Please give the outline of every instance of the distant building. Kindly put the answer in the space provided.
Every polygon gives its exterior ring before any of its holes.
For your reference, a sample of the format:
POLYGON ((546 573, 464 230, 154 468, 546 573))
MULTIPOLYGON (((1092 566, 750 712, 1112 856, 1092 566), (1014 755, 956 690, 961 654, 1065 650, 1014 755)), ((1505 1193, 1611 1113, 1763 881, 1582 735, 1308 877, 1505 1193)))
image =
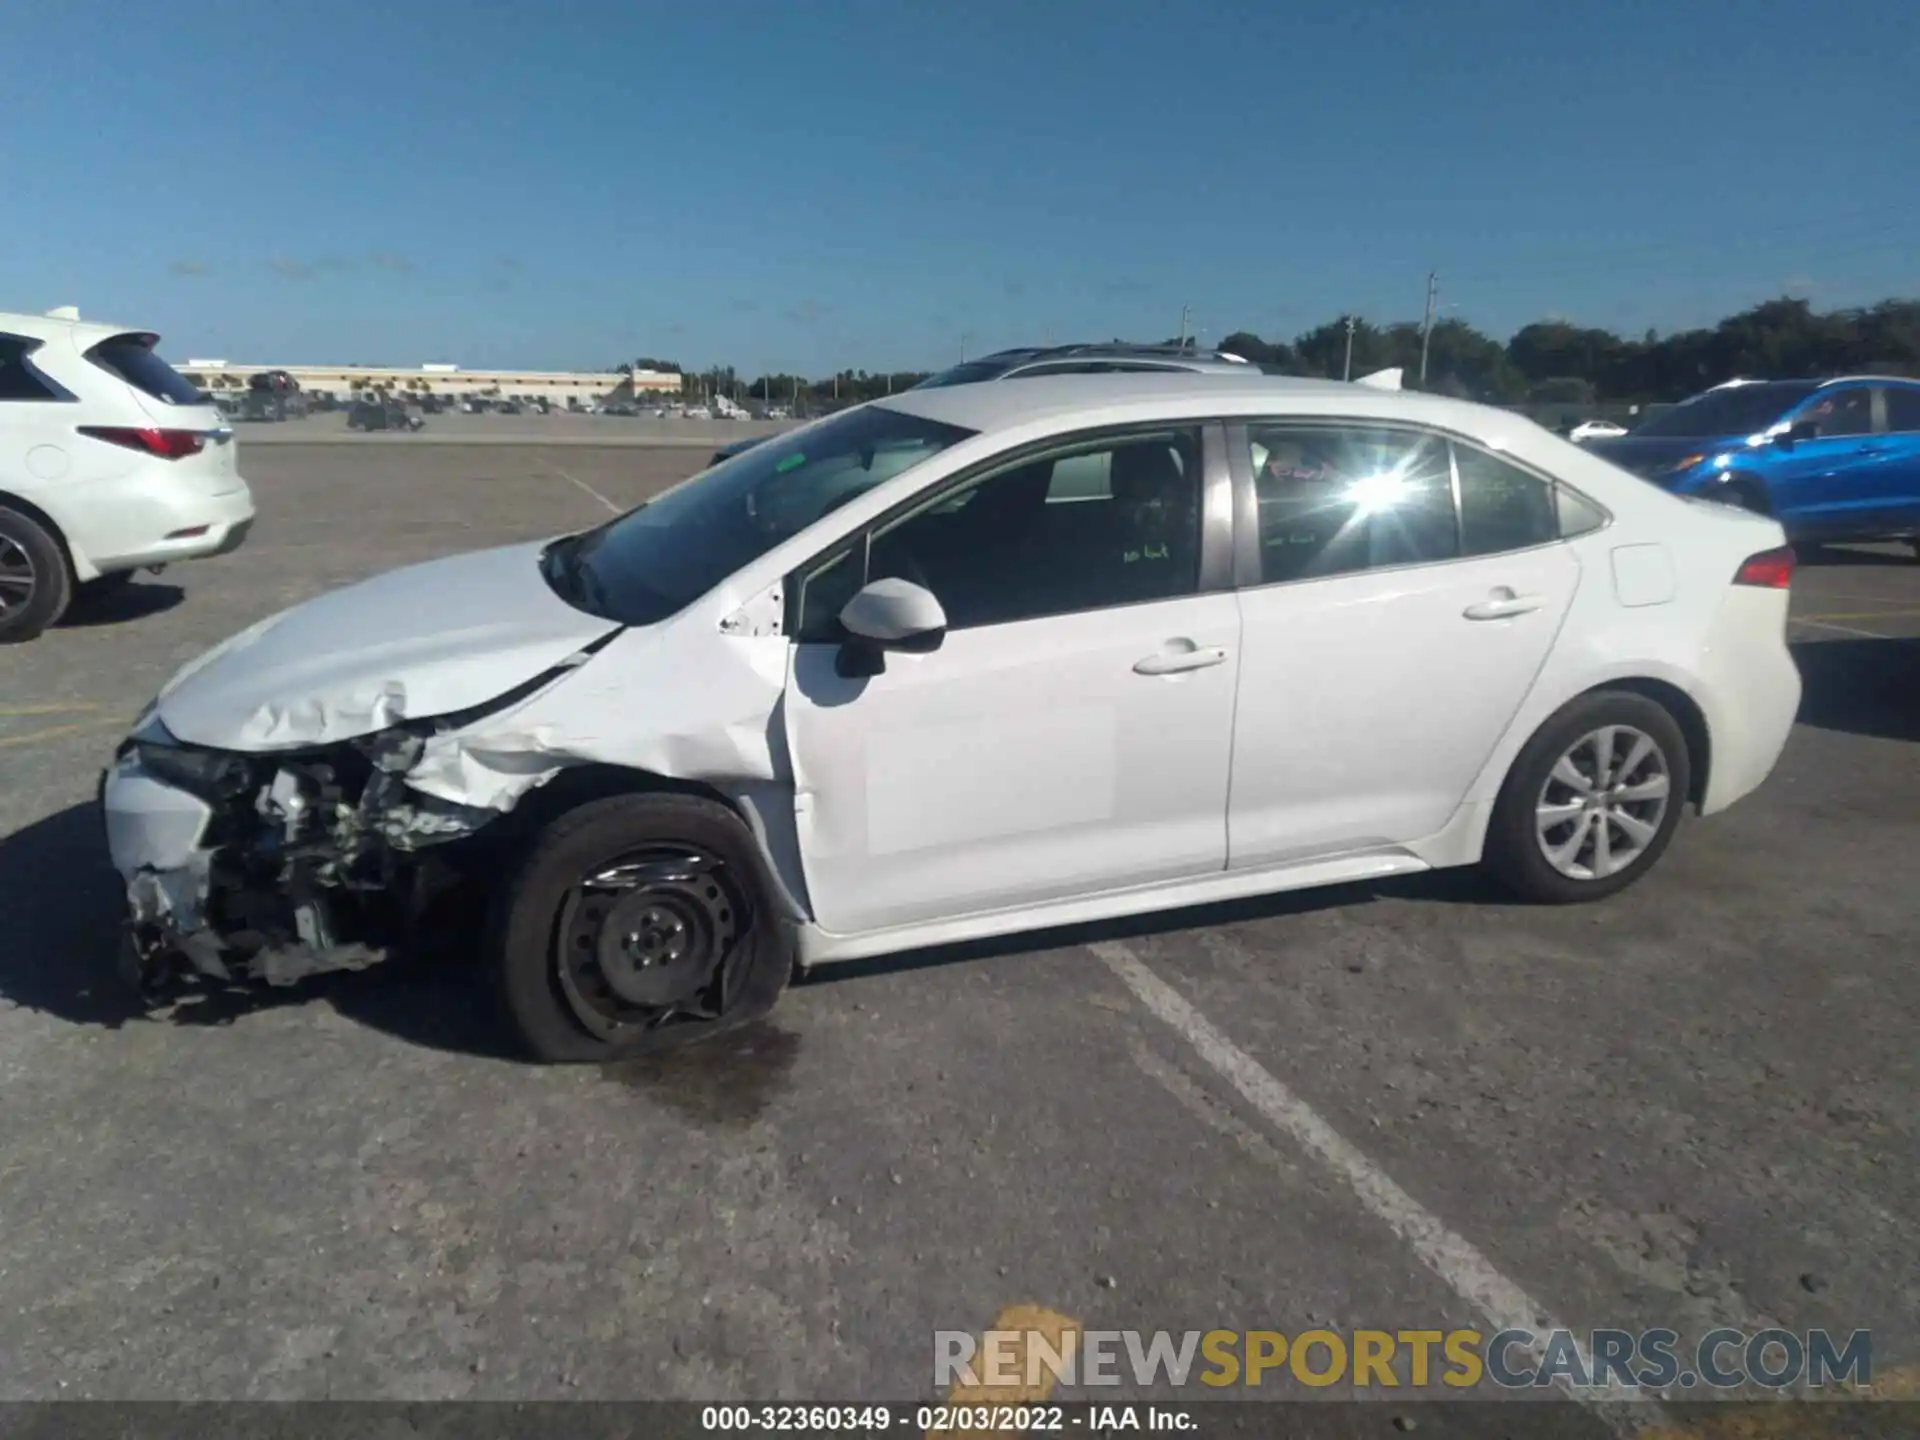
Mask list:
POLYGON ((329 393, 342 400, 369 389, 453 398, 470 395, 540 399, 563 405, 571 398, 584 404, 609 398, 678 397, 683 377, 673 372, 566 372, 471 370, 447 364, 427 364, 414 368, 399 367, 238 364, 220 359, 191 359, 174 367, 202 388, 215 393, 247 390, 252 375, 278 372, 291 376, 305 393, 329 393))

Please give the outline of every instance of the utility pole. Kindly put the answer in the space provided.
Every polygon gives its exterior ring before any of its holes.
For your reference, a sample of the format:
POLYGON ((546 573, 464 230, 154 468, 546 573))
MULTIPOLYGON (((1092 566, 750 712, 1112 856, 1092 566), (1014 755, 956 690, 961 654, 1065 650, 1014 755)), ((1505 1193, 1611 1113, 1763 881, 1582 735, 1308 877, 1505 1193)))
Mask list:
POLYGON ((1184 304, 1181 311, 1179 337, 1179 348, 1185 351, 1189 324, 1190 306, 1184 304))
POLYGON ((1419 383, 1424 388, 1427 378, 1430 335, 1432 329, 1438 290, 1437 279, 1437 271, 1432 271, 1428 278, 1425 316, 1422 329, 1421 351, 1419 373, 1419 383))
POLYGON ((1355 317, 1350 313, 1345 319, 1345 358, 1343 372, 1343 380, 1350 381, 1351 377, 1353 344, 1356 325, 1355 317))
POLYGON ((966 359, 966 350, 967 342, 970 337, 970 332, 962 332, 959 342, 959 358, 960 362, 964 363, 966 359))

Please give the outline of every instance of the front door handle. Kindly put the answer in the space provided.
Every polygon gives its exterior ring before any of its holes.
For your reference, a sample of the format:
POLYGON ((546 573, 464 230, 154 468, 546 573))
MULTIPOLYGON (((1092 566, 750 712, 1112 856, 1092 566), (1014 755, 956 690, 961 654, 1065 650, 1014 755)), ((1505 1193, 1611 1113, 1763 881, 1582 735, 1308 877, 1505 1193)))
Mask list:
POLYGON ((1545 603, 1545 597, 1538 595, 1518 595, 1505 591, 1488 600, 1468 606, 1463 612, 1464 617, 1470 620, 1481 621, 1503 619, 1530 613, 1541 608, 1545 603))
POLYGON ((1132 667, 1135 673, 1148 676, 1160 676, 1177 674, 1209 667, 1223 663, 1227 658, 1227 650, 1223 647, 1209 647, 1181 651, 1157 653, 1137 661, 1132 667))

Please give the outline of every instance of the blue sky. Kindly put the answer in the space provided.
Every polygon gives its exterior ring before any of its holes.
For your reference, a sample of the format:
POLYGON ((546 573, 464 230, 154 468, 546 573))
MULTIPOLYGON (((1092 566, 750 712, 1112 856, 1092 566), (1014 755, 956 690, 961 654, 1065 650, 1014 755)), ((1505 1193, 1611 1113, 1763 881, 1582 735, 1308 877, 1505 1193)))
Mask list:
POLYGON ((1500 335, 1549 313, 1631 332, 1691 325, 1786 291, 1828 306, 1920 291, 1920 4, 1912 0, 1618 0, 1580 7, 1526 0, 1277 0, 1243 4, 1120 0, 746 0, 723 6, 568 0, 449 4, 63 1, 0 6, 13 135, 0 152, 0 310, 64 305, 162 331, 168 354, 262 361, 601 367, 641 353, 744 369, 920 368, 1023 340, 1170 336, 1185 304, 1207 338, 1241 328, 1288 336, 1350 308, 1380 320, 1418 318, 1428 269, 1439 270, 1443 309, 1500 335))

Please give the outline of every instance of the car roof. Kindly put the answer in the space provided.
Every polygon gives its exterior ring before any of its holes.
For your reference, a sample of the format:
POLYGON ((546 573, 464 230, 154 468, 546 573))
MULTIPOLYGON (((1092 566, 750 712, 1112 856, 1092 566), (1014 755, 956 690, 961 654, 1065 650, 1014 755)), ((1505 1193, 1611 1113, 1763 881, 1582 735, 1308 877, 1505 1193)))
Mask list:
POLYGON ((72 336, 75 343, 83 347, 117 335, 153 333, 141 327, 72 319, 55 315, 0 312, 0 332, 47 341, 62 335, 72 336))
POLYGON ((1340 381, 1269 375, 1250 369, 1233 375, 1190 372, 1033 377, 1014 384, 985 381, 972 384, 902 392, 871 403, 893 410, 988 433, 1087 411, 1110 411, 1117 407, 1136 406, 1176 413, 1188 407, 1196 414, 1319 413, 1415 419, 1431 424, 1471 429, 1473 417, 1486 417, 1486 407, 1425 393, 1378 389, 1340 381))
POLYGON ((1710 387, 1703 394, 1729 389, 1760 385, 1803 384, 1819 388, 1841 384, 1873 383, 1878 384, 1920 385, 1920 378, 1887 374, 1859 373, 1816 378, 1810 377, 1742 377, 1725 381, 1710 387))
POLYGON ((1080 359, 1089 360, 1105 359, 1155 361, 1196 369, 1255 368, 1243 357, 1216 350, 1203 350, 1176 345, 1156 345, 1125 342, 1092 342, 1059 345, 1015 347, 983 355, 973 364, 997 364, 1010 371, 1033 365, 1080 359))

